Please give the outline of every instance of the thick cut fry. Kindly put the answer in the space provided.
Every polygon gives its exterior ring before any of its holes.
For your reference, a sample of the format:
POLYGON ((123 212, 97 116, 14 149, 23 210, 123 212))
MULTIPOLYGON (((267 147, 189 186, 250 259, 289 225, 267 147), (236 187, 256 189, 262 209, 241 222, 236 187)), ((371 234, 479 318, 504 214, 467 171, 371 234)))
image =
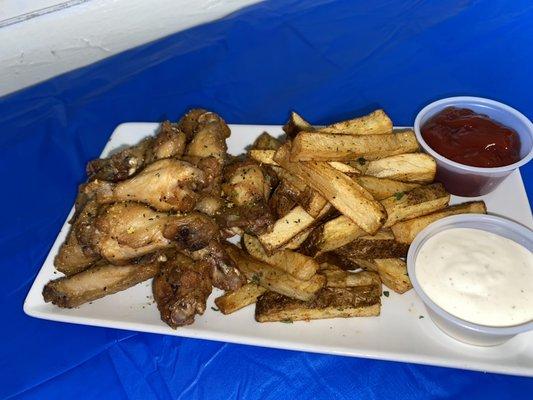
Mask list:
POLYGON ((408 276, 406 263, 403 260, 395 258, 390 258, 386 259, 364 260, 356 260, 360 266, 366 269, 377 272, 382 282, 389 288, 400 294, 404 293, 412 288, 411 282, 408 276))
POLYGON ((349 243, 333 251, 342 258, 352 259, 398 258, 407 256, 409 245, 396 241, 394 236, 390 230, 379 231, 374 237, 368 235, 357 238, 349 243))
POLYGON ((230 314, 251 304, 256 303, 257 298, 267 291, 265 288, 254 283, 248 283, 236 290, 227 292, 223 295, 215 299, 215 303, 219 310, 225 315, 230 314))
POLYGON ((440 211, 430 214, 412 219, 400 222, 392 226, 391 229, 397 241, 410 244, 421 230, 433 222, 448 216, 460 214, 472 213, 477 214, 486 214, 486 207, 484 201, 475 201, 456 205, 450 206, 440 211))
POLYGON ((281 144, 281 142, 277 139, 272 136, 268 133, 267 132, 263 132, 254 142, 252 145, 252 149, 263 150, 274 150, 278 148, 281 144))
POLYGON ((292 162, 301 161, 345 161, 356 160, 362 158, 366 160, 373 160, 394 155, 414 152, 420 150, 414 132, 410 131, 405 131, 394 134, 378 135, 343 135, 326 133, 306 132, 300 132, 293 141, 290 158, 292 162))
MULTIPOLYGON (((279 166, 279 164, 274 160, 274 156, 277 150, 270 150, 272 149, 265 150, 255 149, 251 149, 248 153, 251 158, 257 161, 262 164, 273 166, 279 166)), ((356 175, 360 174, 360 169, 357 168, 348 164, 336 161, 332 161, 327 163, 337 170, 344 173, 356 175)))
POLYGON ((340 288, 323 288, 314 300, 305 302, 292 299, 272 292, 268 292, 259 297, 256 305, 255 318, 257 322, 290 322, 300 320, 376 316, 380 314, 380 286, 376 285, 340 288))
POLYGON ((364 174, 380 178, 386 178, 406 182, 430 183, 434 180, 436 172, 436 162, 431 156, 421 153, 414 153, 412 154, 402 154, 368 162, 364 174))
POLYGON ((258 237, 267 252, 271 253, 284 245, 297 235, 304 231, 315 223, 315 219, 308 214, 301 206, 297 206, 286 215, 275 222, 271 231, 263 234, 258 237))
POLYGON ((371 176, 355 176, 353 179, 369 192, 370 192, 375 199, 379 201, 387 198, 397 193, 405 192, 413 189, 421 185, 414 183, 409 183, 397 181, 391 179, 379 178, 371 176))
POLYGON ((358 237, 366 235, 366 232, 363 230, 349 218, 342 215, 327 222, 322 225, 316 227, 301 246, 303 253, 314 257, 321 253, 336 249, 352 241, 358 237))
POLYGON ((295 236, 288 242, 283 246, 280 248, 284 249, 295 250, 299 248, 305 241, 312 231, 313 229, 314 228, 310 227, 295 236))
POLYGON ((287 185, 295 192, 303 192, 308 186, 300 179, 279 166, 272 166, 272 168, 275 172, 279 179, 283 181, 287 185))
POLYGON ((348 217, 365 231, 371 234, 375 233, 381 226, 385 222, 386 214, 383 206, 373 199, 370 193, 363 188, 346 175, 336 170, 327 163, 319 162, 297 163, 289 161, 290 149, 290 144, 288 143, 279 148, 275 156, 275 160, 284 168, 304 181, 312 188, 318 192, 324 197, 336 208, 342 213, 348 217))
POLYGON ((450 199, 450 194, 447 193, 443 185, 439 183, 419 187, 407 192, 399 192, 381 202, 387 212, 388 217, 383 228, 389 227, 400 221, 414 218, 434 212, 446 207, 450 199))
POLYGON ((379 275, 375 272, 370 271, 348 272, 335 265, 327 263, 320 264, 320 274, 326 276, 326 287, 352 287, 372 285, 381 285, 381 281, 379 275))
POLYGON ((269 256, 265 251, 260 242, 257 238, 251 235, 245 234, 242 239, 243 248, 254 258, 274 266, 288 273, 296 278, 303 280, 308 280, 315 275, 319 267, 318 263, 312 258, 290 250, 280 250, 269 256))
POLYGON ((266 263, 257 260, 248 255, 242 250, 236 246, 226 242, 225 248, 228 254, 238 268, 250 281, 268 289, 292 298, 307 301, 315 297, 316 293, 325 285, 325 277, 317 274, 307 281, 302 281, 279 269, 266 263))
POLYGON ((301 117, 300 115, 293 111, 290 115, 289 119, 282 129, 286 133, 288 137, 292 138, 299 132, 304 130, 309 131, 314 129, 311 124, 301 117))
POLYGON ((44 286, 43 295, 45 302, 51 302, 59 307, 70 308, 76 307, 80 305, 126 289, 146 280, 154 277, 158 271, 160 265, 156 262, 142 264, 136 264, 117 266, 108 264, 98 265, 90 268, 84 271, 68 277, 64 277, 51 281, 44 286))
POLYGON ((323 213, 324 208, 329 206, 329 202, 321 195, 314 190, 309 187, 307 187, 305 191, 301 193, 297 200, 298 204, 302 206, 306 212, 314 218, 316 218, 322 211, 323 213))
POLYGON ((393 130, 393 124, 391 120, 382 109, 378 109, 367 115, 353 119, 339 122, 327 126, 317 130, 320 132, 355 135, 369 135, 390 134, 393 130))

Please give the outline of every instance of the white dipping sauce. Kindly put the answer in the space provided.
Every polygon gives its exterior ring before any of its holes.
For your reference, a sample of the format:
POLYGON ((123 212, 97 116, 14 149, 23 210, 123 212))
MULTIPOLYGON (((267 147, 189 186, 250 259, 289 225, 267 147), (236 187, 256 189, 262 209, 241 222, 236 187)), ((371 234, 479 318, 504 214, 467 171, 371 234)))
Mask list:
POLYGON ((439 306, 453 315, 469 322, 490 326, 510 326, 527 322, 533 319, 533 254, 520 244, 498 235, 478 229, 462 228, 454 228, 437 233, 426 241, 420 249, 415 262, 417 280, 425 293, 439 306))

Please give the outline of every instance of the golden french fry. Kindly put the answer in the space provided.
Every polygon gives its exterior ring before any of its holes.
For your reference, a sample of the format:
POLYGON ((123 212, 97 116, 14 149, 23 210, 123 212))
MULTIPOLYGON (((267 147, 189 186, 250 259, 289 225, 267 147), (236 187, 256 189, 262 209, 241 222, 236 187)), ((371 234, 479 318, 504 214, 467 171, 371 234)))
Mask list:
POLYGON ((384 158, 377 160, 368 162, 364 174, 380 178, 386 178, 406 182, 430 183, 434 180, 436 172, 436 163, 432 156, 422 153, 413 153, 411 154, 401 154, 384 158))
POLYGON ((315 299, 310 301, 301 301, 289 298, 272 292, 268 292, 259 297, 256 305, 255 318, 257 322, 289 322, 301 320, 377 316, 380 312, 381 304, 380 300, 381 290, 379 285, 338 288, 325 288, 320 291, 315 299))
POLYGON ((447 193, 443 185, 439 183, 429 185, 421 186, 407 192, 399 192, 386 199, 381 202, 387 212, 388 218, 383 227, 389 227, 400 221, 414 218, 434 212, 446 207, 450 199, 450 194, 447 193))
POLYGON ((486 207, 484 201, 474 201, 461 204, 450 206, 437 212, 397 223, 391 227, 391 229, 397 241, 410 244, 419 232, 431 223, 448 216, 467 213, 482 214, 486 214, 486 207))
POLYGON ((359 237, 348 243, 334 250, 334 252, 342 258, 351 259, 365 259, 388 258, 393 258, 406 257, 408 251, 409 245, 397 241, 390 230, 383 230, 372 236, 367 235, 359 237))
MULTIPOLYGON (((355 135, 367 135, 390 134, 393 130, 393 125, 391 120, 382 109, 378 109, 367 115, 360 117, 335 123, 319 129, 317 130, 320 132, 355 135)), ((303 131, 308 129, 299 129, 303 131)))
POLYGON ((301 280, 308 280, 315 275, 319 267, 318 263, 312 258, 291 250, 283 249, 275 252, 271 255, 268 255, 257 238, 251 235, 245 234, 242 238, 242 244, 244 249, 254 258, 269 264, 280 269, 301 280))
POLYGON ((325 284, 325 277, 317 274, 307 281, 303 281, 275 267, 261 261, 257 260, 246 254, 243 250, 236 246, 226 242, 224 248, 237 267, 250 281, 268 289, 292 298, 306 301, 314 298, 316 294, 325 284))
POLYGON ((267 291, 265 288, 254 283, 248 283, 236 290, 227 292, 223 295, 215 299, 215 303, 221 312, 226 315, 234 312, 256 302, 258 297, 267 291))
POLYGON ((305 163, 297 162, 292 162, 289 160, 290 150, 290 144, 286 143, 279 148, 275 156, 275 160, 284 168, 301 179, 325 198, 338 210, 349 218, 364 230, 371 234, 376 232, 385 221, 386 215, 383 206, 373 199, 370 193, 346 175, 336 170, 327 163, 319 162, 309 162, 305 163))
POLYGON ((374 176, 357 176, 352 178, 369 192, 377 201, 385 199, 397 193, 406 192, 420 186, 420 184, 414 183, 409 183, 397 181, 391 179, 372 177, 374 176))
POLYGON ((290 156, 290 160, 294 162, 299 161, 346 161, 362 159, 367 160, 373 160, 394 155, 414 152, 420 150, 414 132, 410 131, 405 131, 394 134, 374 135, 348 135, 312 132, 301 132, 294 138, 290 156))
POLYGON ((361 260, 356 260, 361 267, 378 273, 380 278, 384 285, 398 293, 402 294, 411 289, 412 285, 407 272, 407 267, 405 261, 395 258, 389 258, 387 259, 361 260))

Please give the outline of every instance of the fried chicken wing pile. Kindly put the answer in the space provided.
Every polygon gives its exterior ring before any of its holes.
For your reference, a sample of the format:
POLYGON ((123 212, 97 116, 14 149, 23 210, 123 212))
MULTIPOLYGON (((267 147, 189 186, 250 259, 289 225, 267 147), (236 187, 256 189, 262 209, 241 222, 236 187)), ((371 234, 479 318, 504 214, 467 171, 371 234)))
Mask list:
MULTIPOLYGON (((128 288, 153 277, 153 293, 163 320, 173 328, 192 323, 196 314, 202 314, 213 285, 224 290, 238 290, 246 281, 222 246, 222 238, 229 236, 225 228, 219 228, 215 218, 220 218, 230 201, 222 189, 226 177, 225 169, 229 164, 226 141, 230 134, 228 126, 217 114, 201 109, 193 109, 177 123, 163 122, 156 136, 147 138, 106 158, 90 161, 87 166, 88 181, 80 186, 70 230, 53 264, 66 276, 47 283, 43 291, 44 300, 60 307, 76 307, 82 304, 128 288)), ((262 191, 270 190, 264 181, 262 191)), ((257 173, 262 176, 259 166, 257 173)))

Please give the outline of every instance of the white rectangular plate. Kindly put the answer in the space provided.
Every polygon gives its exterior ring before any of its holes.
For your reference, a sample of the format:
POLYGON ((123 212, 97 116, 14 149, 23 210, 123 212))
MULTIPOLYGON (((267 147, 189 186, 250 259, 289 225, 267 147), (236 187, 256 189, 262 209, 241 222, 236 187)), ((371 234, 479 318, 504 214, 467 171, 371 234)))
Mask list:
MULTIPOLYGON (((258 324, 254 319, 254 307, 248 307, 228 316, 212 310, 213 301, 221 292, 215 289, 210 297, 205 315, 197 317, 193 325, 173 330, 162 322, 151 295, 151 282, 145 282, 127 290, 84 305, 76 309, 63 309, 44 302, 41 294, 44 285, 50 280, 60 276, 54 269, 53 260, 69 229, 69 224, 65 222, 24 303, 24 310, 28 315, 49 320, 163 334, 295 350, 399 361, 528 376, 533 376, 533 332, 519 335, 503 345, 485 348, 466 345, 448 337, 437 328, 428 317, 423 305, 412 290, 404 295, 398 295, 390 290, 390 297, 382 297, 382 311, 380 317, 320 320, 308 322, 258 324)), ((530 208, 520 175, 517 170, 492 194, 484 196, 489 212, 505 216, 531 228, 533 224, 530 208)), ((137 143, 141 139, 156 132, 158 123, 126 123, 117 127, 101 155, 106 157, 113 149, 137 143)), ((229 153, 240 154, 263 130, 277 136, 282 133, 281 126, 231 125, 232 135, 228 140, 229 153)), ((456 203, 466 200, 455 196, 452 201, 456 203)))

